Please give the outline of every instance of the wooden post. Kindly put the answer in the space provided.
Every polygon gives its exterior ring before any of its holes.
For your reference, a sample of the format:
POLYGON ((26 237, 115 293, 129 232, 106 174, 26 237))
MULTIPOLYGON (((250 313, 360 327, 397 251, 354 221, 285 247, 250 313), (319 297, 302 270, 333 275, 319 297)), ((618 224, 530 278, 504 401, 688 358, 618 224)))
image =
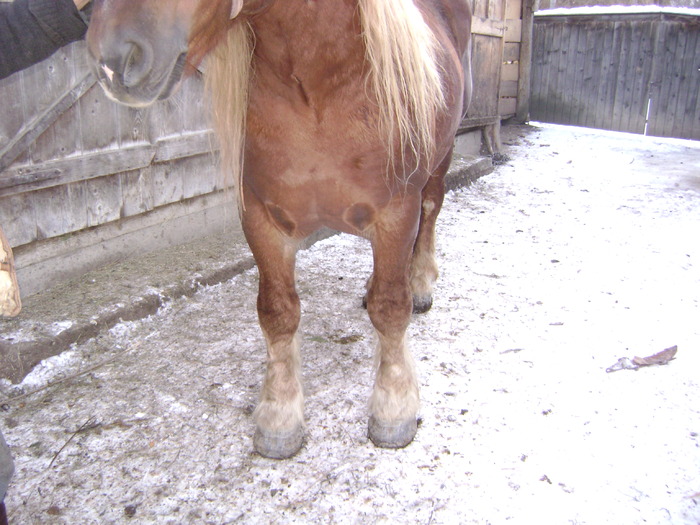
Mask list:
POLYGON ((535 5, 536 0, 523 0, 522 7, 522 20, 521 45, 519 63, 519 77, 517 101, 515 121, 525 124, 529 119, 530 80, 532 53, 532 45, 533 25, 535 5))

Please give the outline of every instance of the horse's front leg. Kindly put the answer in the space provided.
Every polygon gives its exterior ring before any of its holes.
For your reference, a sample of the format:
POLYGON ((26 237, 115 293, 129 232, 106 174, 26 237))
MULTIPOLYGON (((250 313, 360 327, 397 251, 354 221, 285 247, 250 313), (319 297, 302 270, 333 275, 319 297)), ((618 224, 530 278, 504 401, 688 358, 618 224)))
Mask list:
POLYGON ((303 439, 303 394, 300 376, 300 361, 297 337, 300 315, 300 301, 295 289, 294 270, 297 243, 282 233, 272 222, 263 205, 251 195, 246 195, 246 209, 243 219, 244 232, 256 261, 260 277, 257 304, 260 325, 267 344, 267 360, 265 376, 259 403, 255 411, 256 429, 254 440, 255 450, 263 456, 276 459, 290 458, 301 448, 303 439))
POLYGON ((379 342, 376 359, 376 379, 370 402, 369 437, 376 446, 391 448, 399 448, 408 445, 413 439, 417 430, 417 414, 419 406, 419 394, 413 359, 408 349, 406 338, 406 332, 410 319, 413 301, 409 280, 409 270, 412 250, 416 236, 420 206, 419 196, 403 196, 393 210, 387 210, 395 219, 376 224, 372 237, 374 260, 374 272, 367 295, 367 307, 370 318, 378 334, 379 342))

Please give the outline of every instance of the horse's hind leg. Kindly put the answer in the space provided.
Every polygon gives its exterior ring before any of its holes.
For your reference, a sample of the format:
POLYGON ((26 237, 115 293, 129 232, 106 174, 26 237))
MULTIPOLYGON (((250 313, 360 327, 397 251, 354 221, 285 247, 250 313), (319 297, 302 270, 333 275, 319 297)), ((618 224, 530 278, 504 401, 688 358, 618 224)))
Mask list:
POLYGON ((399 204, 403 218, 388 224, 377 224, 372 237, 374 260, 374 272, 367 295, 367 307, 370 318, 378 333, 379 343, 376 360, 376 379, 370 402, 369 436, 375 445, 390 448, 399 448, 407 445, 412 441, 417 429, 416 419, 419 402, 418 387, 412 357, 407 347, 406 332, 410 319, 412 307, 412 299, 409 281, 409 266, 413 244, 415 237, 420 204, 416 195, 415 198, 407 198, 399 204))
POLYGON ((300 318, 300 301, 295 289, 294 269, 297 244, 280 232, 271 221, 262 204, 251 196, 246 196, 246 209, 243 222, 244 230, 258 267, 260 278, 257 304, 259 320, 267 345, 267 361, 265 377, 259 403, 255 411, 256 429, 254 444, 256 451, 263 456, 276 459, 289 458, 300 449, 303 439, 303 394, 300 376, 300 359, 296 333, 300 318))
POLYGON ((429 179, 422 193, 422 204, 420 224, 418 233, 413 251, 413 255, 411 263, 410 282, 413 296, 413 313, 426 313, 432 306, 433 285, 438 276, 438 268, 435 256, 435 229, 436 221, 442 206, 445 190, 444 178, 452 158, 451 150, 429 179))

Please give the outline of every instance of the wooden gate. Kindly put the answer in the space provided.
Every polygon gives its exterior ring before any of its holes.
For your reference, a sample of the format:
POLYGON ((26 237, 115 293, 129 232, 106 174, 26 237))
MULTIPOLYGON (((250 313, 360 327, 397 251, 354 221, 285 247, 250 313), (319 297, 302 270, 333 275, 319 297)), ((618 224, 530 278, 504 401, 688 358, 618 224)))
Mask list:
POLYGON ((535 16, 532 58, 531 116, 533 120, 669 137, 700 139, 700 16, 666 13, 535 16))
POLYGON ((522 25, 521 17, 523 0, 488 0, 490 1, 473 1, 472 48, 473 98, 467 117, 463 123, 463 127, 471 127, 494 124, 514 115, 516 111, 519 79, 522 25))
POLYGON ((18 272, 25 296, 41 289, 53 281, 79 275, 92 268, 150 250, 195 239, 203 227, 221 223, 223 217, 237 217, 232 204, 230 213, 220 213, 223 200, 218 172, 212 154, 214 144, 202 100, 202 81, 196 77, 190 78, 172 100, 161 102, 146 110, 135 110, 118 105, 107 99, 89 70, 84 42, 79 42, 63 49, 46 61, 0 81, 0 204, 0 223, 15 250, 18 272))

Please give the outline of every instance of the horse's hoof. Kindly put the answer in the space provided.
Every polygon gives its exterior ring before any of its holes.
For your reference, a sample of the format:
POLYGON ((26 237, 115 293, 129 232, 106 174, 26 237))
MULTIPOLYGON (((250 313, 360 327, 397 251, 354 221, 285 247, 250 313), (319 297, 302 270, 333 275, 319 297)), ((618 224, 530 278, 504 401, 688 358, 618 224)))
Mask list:
POLYGON ((282 432, 265 431, 257 427, 254 438, 254 447, 257 453, 264 457, 272 459, 286 459, 292 457, 301 449, 304 435, 303 428, 300 426, 290 431, 282 432))
POLYGON ((427 296, 421 297, 413 295, 413 314, 420 314, 425 313, 431 309, 433 302, 432 296, 427 296))
POLYGON ((417 431, 417 419, 411 419, 407 421, 386 423, 377 420, 372 415, 369 420, 368 431, 369 438, 373 442, 375 446, 383 448, 401 448, 405 447, 411 443, 415 436, 417 431))

